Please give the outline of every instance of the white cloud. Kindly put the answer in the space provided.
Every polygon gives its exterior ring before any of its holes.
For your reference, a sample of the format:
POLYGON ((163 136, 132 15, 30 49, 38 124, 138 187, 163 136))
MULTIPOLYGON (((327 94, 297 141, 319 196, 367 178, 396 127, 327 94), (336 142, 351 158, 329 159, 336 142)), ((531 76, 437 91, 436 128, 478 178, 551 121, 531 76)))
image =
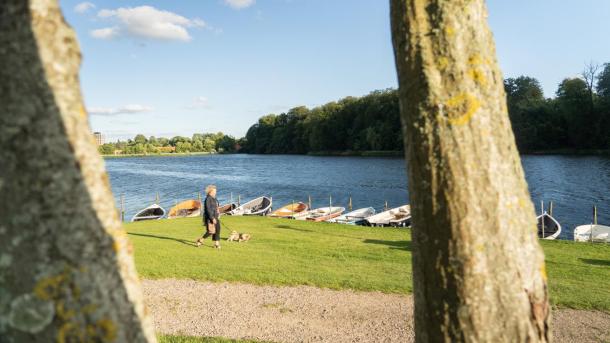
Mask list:
POLYGON ((94 4, 90 2, 81 2, 74 7, 74 11, 78 13, 85 13, 91 9, 95 8, 96 7, 95 4, 94 4))
POLYGON ((130 114, 148 112, 155 110, 153 107, 136 104, 130 104, 119 108, 94 107, 88 108, 89 114, 94 115, 110 116, 114 115, 123 114, 130 114))
POLYGON ((103 9, 98 12, 98 17, 104 20, 114 21, 117 25, 96 30, 91 31, 91 35, 95 38, 108 39, 124 36, 129 36, 139 38, 163 40, 190 41, 192 38, 187 29, 192 28, 205 27, 206 23, 201 19, 197 18, 189 19, 169 11, 159 10, 150 6, 141 6, 132 8, 119 8, 115 10, 103 9))
POLYGON ((209 105, 208 98, 203 96, 199 96, 194 98, 192 104, 191 104, 185 107, 188 109, 194 109, 207 108, 211 107, 209 105))
POLYGON ((92 37, 99 39, 111 39, 119 35, 119 29, 116 27, 107 27, 109 28, 105 28, 94 30, 93 29, 90 33, 92 37))
POLYGON ((256 0, 224 0, 225 4, 235 9, 241 9, 249 7, 255 4, 256 0))

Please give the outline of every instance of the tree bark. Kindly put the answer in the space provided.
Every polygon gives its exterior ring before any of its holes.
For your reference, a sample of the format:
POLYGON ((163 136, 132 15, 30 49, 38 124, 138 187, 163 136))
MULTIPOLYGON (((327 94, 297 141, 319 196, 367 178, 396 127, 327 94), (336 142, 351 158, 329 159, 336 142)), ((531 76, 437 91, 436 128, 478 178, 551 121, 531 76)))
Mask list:
POLYGON ((78 75, 80 55, 75 35, 65 22, 55 0, 3 0, 0 6, 0 342, 156 342, 152 323, 145 309, 128 239, 119 221, 103 164, 94 144, 81 98, 78 75))
POLYGON ((486 23, 487 13, 483 0, 391 0, 392 35, 399 82, 399 92, 413 216, 413 266, 416 342, 546 342, 550 340, 550 312, 548 303, 544 257, 538 242, 534 208, 531 202, 508 117, 502 76, 497 64, 493 37, 486 23))

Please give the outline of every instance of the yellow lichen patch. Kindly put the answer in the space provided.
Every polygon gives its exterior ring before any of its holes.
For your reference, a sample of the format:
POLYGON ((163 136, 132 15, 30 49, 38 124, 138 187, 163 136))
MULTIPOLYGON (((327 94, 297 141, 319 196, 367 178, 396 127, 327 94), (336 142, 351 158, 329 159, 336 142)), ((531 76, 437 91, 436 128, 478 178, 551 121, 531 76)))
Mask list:
POLYGON ((80 105, 80 112, 79 110, 81 117, 86 118, 88 114, 87 113, 87 112, 84 107, 82 103, 80 105))
POLYGON ((66 310, 63 301, 58 301, 55 306, 57 315, 59 318, 65 321, 75 316, 75 311, 73 310, 66 310))
POLYGON ((544 261, 541 265, 540 270, 540 272, 545 283, 546 281, 547 283, 547 274, 546 269, 544 261))
POLYGON ((105 318, 97 321, 95 326, 100 330, 98 331, 99 335, 95 337, 102 339, 102 342, 111 342, 115 340, 117 331, 116 326, 112 320, 105 318))
POLYGON ((57 335, 57 343, 79 342, 84 342, 84 337, 83 333, 79 330, 78 325, 73 322, 65 322, 60 328, 57 335))
POLYGON ((59 295, 59 291, 62 284, 66 280, 66 275, 67 274, 63 273, 58 275, 50 277, 43 278, 37 282, 34 288, 34 294, 39 298, 43 300, 50 300, 55 298, 59 295))
POLYGON ((469 57, 468 62, 471 65, 475 65, 473 66, 480 65, 484 62, 483 61, 482 58, 477 54, 474 54, 469 57))
POLYGON ((445 104, 448 110, 448 120, 450 124, 455 125, 461 125, 465 124, 470 121, 472 117, 480 107, 480 103, 478 99, 472 95, 467 93, 463 93, 449 99, 445 104))
POLYGON ((486 86, 487 84, 487 79, 483 72, 479 69, 470 69, 468 73, 471 78, 478 84, 482 86, 486 86))
POLYGON ((442 70, 446 69, 449 63, 449 61, 447 57, 446 57, 443 56, 438 59, 437 65, 440 70, 442 70))
POLYGON ((445 32, 448 37, 450 37, 454 36, 455 32, 454 28, 449 26, 448 25, 445 29, 445 32))

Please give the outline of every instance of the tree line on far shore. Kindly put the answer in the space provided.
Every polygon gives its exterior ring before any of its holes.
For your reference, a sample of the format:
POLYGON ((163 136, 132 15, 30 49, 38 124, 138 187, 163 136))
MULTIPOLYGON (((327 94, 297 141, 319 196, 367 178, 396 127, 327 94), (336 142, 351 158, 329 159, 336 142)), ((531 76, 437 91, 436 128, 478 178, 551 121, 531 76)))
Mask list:
MULTIPOLYGON (((138 135, 133 139, 100 145, 99 149, 102 154, 140 154, 201 152, 218 153, 297 154, 378 151, 403 151, 403 141, 399 113, 398 93, 395 89, 375 90, 363 97, 348 97, 310 109, 304 106, 292 108, 285 113, 265 115, 249 128, 245 137, 238 139, 220 132, 195 134, 191 137, 155 138, 138 135)), ((505 79, 504 83, 509 114, 518 147, 521 153, 540 152, 558 150, 610 150, 610 63, 599 65, 589 63, 579 77, 567 78, 560 83, 554 98, 545 98, 539 81, 533 77, 523 76, 505 79)))
MULTIPOLYGON (((375 91, 363 97, 349 97, 310 109, 304 106, 293 108, 285 113, 265 115, 249 128, 245 138, 241 140, 241 152, 269 154, 296 153, 295 154, 356 151, 402 151, 403 147, 397 90, 392 89, 375 91)), ((602 65, 588 64, 580 76, 563 80, 559 85, 554 98, 545 98, 539 80, 526 76, 506 79, 504 83, 507 96, 508 110, 519 150, 523 153, 556 150, 610 150, 610 63, 602 65)))
POLYGON ((172 138, 157 138, 153 136, 147 138, 141 134, 136 135, 133 139, 103 144, 98 147, 100 153, 105 155, 136 154, 182 153, 196 152, 219 153, 234 153, 239 147, 235 138, 220 132, 217 133, 198 133, 194 134, 190 137, 176 136, 172 138))

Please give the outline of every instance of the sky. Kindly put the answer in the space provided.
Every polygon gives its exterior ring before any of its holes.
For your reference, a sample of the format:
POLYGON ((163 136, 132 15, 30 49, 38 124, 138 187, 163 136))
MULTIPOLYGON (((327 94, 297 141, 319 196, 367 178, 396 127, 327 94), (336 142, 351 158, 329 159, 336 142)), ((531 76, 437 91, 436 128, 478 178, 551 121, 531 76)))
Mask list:
MULTIPOLYGON (((108 141, 131 138, 138 133, 160 137, 189 136, 197 132, 223 132, 240 138, 263 114, 280 113, 301 105, 313 107, 348 96, 362 96, 374 90, 397 87, 390 31, 388 0, 183 0, 179 1, 141 0, 61 0, 61 5, 67 21, 76 31, 83 56, 81 83, 92 130, 102 132, 108 141)), ((532 76, 541 81, 546 97, 552 97, 561 79, 577 76, 588 61, 600 63, 610 62, 610 45, 606 42, 610 31, 610 0, 488 0, 489 22, 496 40, 498 58, 505 77, 532 76)))

